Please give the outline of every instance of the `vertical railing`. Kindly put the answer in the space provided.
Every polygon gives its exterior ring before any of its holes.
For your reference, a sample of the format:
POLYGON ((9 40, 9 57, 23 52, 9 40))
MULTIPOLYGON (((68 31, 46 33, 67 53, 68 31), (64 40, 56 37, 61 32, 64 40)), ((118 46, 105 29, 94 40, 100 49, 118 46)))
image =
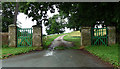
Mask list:
POLYGON ((106 45, 107 47, 108 43, 108 35, 107 37, 108 34, 107 27, 105 28, 91 28, 91 45, 106 45), (94 34, 93 32, 94 30, 94 34))
POLYGON ((17 28, 17 47, 28 46, 32 46, 32 28, 17 28))

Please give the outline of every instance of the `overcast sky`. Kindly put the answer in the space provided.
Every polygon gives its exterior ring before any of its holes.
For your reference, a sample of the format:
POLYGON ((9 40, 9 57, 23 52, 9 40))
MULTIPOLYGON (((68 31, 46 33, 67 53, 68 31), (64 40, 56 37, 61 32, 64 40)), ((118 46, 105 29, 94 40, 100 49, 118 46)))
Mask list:
MULTIPOLYGON (((33 25, 36 25, 36 21, 32 21, 32 17, 30 18, 27 17, 27 15, 24 14, 24 13, 19 13, 17 17, 17 22, 21 22, 21 24, 17 25, 22 28, 31 28, 33 25), (27 17, 27 18, 26 18, 27 17)), ((50 11, 47 12, 48 15, 48 17, 52 17, 53 15, 55 15, 55 14, 59 14, 59 12, 57 11, 57 8, 55 8, 55 13, 50 13, 50 11)), ((45 30, 46 30, 46 27, 44 26, 44 24, 42 24, 42 32, 43 32, 43 34, 47 34, 45 30)), ((67 33, 73 31, 73 30, 70 30, 71 29, 65 28, 65 32, 64 33, 67 33)))

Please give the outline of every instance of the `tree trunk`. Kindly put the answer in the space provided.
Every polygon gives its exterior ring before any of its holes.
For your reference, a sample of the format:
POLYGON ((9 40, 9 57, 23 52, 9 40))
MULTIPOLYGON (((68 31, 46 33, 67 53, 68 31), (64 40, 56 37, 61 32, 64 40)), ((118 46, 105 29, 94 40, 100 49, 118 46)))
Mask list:
POLYGON ((18 6, 18 2, 16 2, 16 6, 15 10, 14 21, 15 27, 17 25, 16 23, 17 19, 18 9, 19 4, 18 6))

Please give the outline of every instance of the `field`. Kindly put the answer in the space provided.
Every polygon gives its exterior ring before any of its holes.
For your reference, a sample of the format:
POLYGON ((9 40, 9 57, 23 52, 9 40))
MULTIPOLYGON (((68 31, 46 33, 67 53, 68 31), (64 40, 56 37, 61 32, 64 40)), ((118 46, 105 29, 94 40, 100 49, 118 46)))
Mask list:
POLYGON ((78 48, 79 49, 81 45, 80 40, 81 42, 81 35, 80 31, 76 31, 72 32, 68 34, 65 36, 64 35, 64 40, 69 41, 74 43, 74 46, 78 48))

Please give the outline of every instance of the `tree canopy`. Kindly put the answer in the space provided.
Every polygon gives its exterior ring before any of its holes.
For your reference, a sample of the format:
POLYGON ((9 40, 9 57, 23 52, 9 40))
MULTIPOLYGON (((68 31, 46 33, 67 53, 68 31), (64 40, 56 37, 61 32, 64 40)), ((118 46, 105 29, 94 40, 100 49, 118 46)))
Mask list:
POLYGON ((57 15, 59 14, 52 16, 54 17, 49 18, 49 22, 47 24, 46 32, 49 34, 47 35, 52 34, 57 34, 55 33, 59 34, 64 32, 65 30, 65 23, 66 25, 64 18, 63 20, 63 16, 61 15, 57 15))
MULTIPOLYGON (((22 3, 21 1, 19 8, 19 12, 23 12, 24 13, 30 17, 34 18, 32 20, 34 21, 35 20, 37 21, 37 25, 41 25, 44 20, 44 24, 48 23, 47 15, 47 11, 50 10, 52 14, 53 13, 55 12, 54 4, 60 13, 62 11, 65 15, 66 13, 65 17, 68 18, 68 22, 67 27, 70 28, 75 28, 79 30, 80 26, 94 26, 96 23, 96 21, 104 21, 106 25, 112 25, 110 26, 116 25, 117 30, 120 31, 117 29, 120 29, 120 12, 119 14, 120 8, 120 3, 118 2, 108 2, 110 3, 106 2, 69 2, 71 3, 65 2, 58 2, 60 3, 54 2, 24 2, 22 3)), ((3 14, 4 18, 3 23, 4 21, 3 25, 7 24, 7 25, 11 23, 12 23, 13 20, 12 20, 14 13, 13 15, 14 9, 15 11, 14 7, 14 3, 10 4, 11 3, 3 3, 3 10, 4 16, 3 14), (6 21, 5 20, 9 20, 8 22, 6 21), (13 11, 13 12, 9 12, 12 11, 13 11), (5 13, 8 12, 10 13, 5 13), (6 14, 6 18, 5 16, 6 14)))
POLYGON ((8 30, 8 25, 13 24, 14 18, 15 7, 14 9, 15 5, 15 3, 11 3, 5 2, 7 3, 2 3, 2 30, 3 32, 7 32, 8 30))

